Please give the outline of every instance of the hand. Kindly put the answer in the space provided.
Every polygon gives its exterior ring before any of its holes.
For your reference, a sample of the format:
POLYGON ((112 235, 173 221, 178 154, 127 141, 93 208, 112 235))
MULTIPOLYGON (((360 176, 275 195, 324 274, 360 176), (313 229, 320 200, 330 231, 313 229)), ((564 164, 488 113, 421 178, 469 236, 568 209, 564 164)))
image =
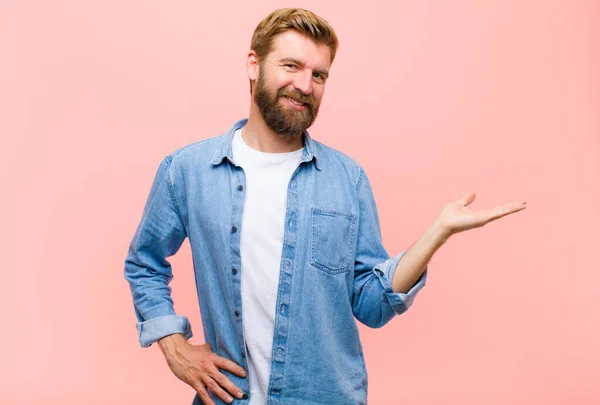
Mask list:
POLYGON ((471 192, 458 200, 445 205, 438 219, 438 223, 443 231, 446 239, 452 235, 469 229, 481 227, 490 222, 505 216, 522 210, 526 208, 526 202, 514 202, 503 205, 499 205, 491 209, 477 211, 473 212, 466 207, 473 202, 475 198, 475 192, 471 192))
POLYGON ((226 402, 230 404, 233 400, 229 393, 240 399, 243 395, 242 391, 229 380, 219 369, 225 369, 241 377, 246 377, 246 371, 235 363, 214 353, 209 342, 202 345, 191 345, 182 334, 173 334, 160 339, 158 343, 164 354, 171 371, 181 380, 191 386, 196 391, 203 402, 208 405, 215 405, 207 392, 207 388, 214 392, 217 396, 226 402))

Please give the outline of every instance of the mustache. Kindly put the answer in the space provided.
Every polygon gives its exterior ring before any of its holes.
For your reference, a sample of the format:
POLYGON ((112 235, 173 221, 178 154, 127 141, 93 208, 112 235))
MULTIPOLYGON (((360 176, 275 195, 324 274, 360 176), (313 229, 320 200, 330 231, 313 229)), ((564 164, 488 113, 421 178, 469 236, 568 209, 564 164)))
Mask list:
POLYGON ((278 96, 284 96, 289 97, 299 102, 309 104, 307 105, 312 105, 312 96, 308 95, 305 95, 298 91, 289 91, 281 89, 278 92, 278 96))

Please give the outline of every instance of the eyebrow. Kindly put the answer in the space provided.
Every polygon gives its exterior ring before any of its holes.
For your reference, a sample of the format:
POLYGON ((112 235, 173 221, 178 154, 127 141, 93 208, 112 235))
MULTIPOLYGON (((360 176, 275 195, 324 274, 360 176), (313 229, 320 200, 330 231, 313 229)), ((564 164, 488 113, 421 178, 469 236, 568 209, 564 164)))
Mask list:
MULTIPOLYGON (((291 62, 298 65, 302 67, 306 67, 304 63, 294 58, 290 57, 287 57, 279 60, 280 64, 281 63, 291 62)), ((329 75, 329 71, 325 69, 320 69, 316 68, 318 69, 314 69, 314 71, 327 78, 329 75)))

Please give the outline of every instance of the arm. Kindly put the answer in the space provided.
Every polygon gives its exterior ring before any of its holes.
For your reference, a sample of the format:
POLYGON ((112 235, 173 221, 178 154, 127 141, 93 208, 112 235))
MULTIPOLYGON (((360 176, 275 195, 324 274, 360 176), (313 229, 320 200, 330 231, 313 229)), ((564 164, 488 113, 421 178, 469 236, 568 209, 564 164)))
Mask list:
POLYGON ((396 315, 405 312, 412 304, 416 295, 425 284, 428 272, 427 265, 433 255, 452 235, 470 229, 481 227, 492 221, 525 209, 526 201, 514 202, 497 206, 491 209, 472 212, 467 208, 475 200, 475 193, 472 192, 455 201, 444 205, 441 213, 432 226, 407 250, 389 259, 382 245, 377 212, 371 188, 366 173, 361 169, 357 189, 360 201, 360 217, 355 268, 353 300, 353 311, 357 319, 368 326, 375 328, 383 326, 396 315))
POLYGON ((125 261, 124 275, 129 284, 133 299, 135 314, 138 321, 136 325, 141 347, 147 347, 167 335, 179 333, 188 339, 193 335, 187 317, 175 315, 169 284, 173 278, 171 264, 165 259, 175 254, 187 236, 173 192, 170 172, 172 156, 167 156, 161 163, 155 176, 143 213, 142 218, 132 239, 125 261))
POLYGON ((393 274, 392 285, 393 291, 397 293, 408 293, 409 289, 414 286, 425 270, 432 256, 446 241, 448 237, 441 226, 438 219, 433 225, 429 227, 426 231, 405 253, 396 266, 393 274))
POLYGON ((411 246, 396 267, 392 284, 395 292, 405 292, 419 278, 425 267, 435 252, 453 235, 470 229, 479 228, 495 220, 525 209, 527 205, 525 201, 499 205, 491 209, 472 212, 467 208, 475 199, 475 193, 471 192, 459 199, 445 205, 440 215, 419 240, 411 246))
POLYGON ((476 194, 472 192, 459 199, 445 205, 440 215, 416 243, 412 245, 396 267, 392 283, 394 292, 403 292, 408 290, 420 276, 433 255, 447 240, 451 235, 467 230, 482 227, 488 223, 505 216, 526 209, 526 202, 515 202, 497 206, 492 209, 471 212, 467 207, 474 201, 476 194))
POLYGON ((370 183, 363 169, 361 167, 357 188, 360 210, 354 276, 353 301, 353 313, 360 322, 372 328, 382 327, 396 315, 404 313, 412 304, 416 295, 424 287, 427 276, 427 269, 420 273, 410 289, 407 293, 395 292, 392 288, 392 281, 397 266, 400 260, 408 252, 404 251, 390 259, 382 243, 378 215, 370 183))
POLYGON ((138 320, 137 327, 141 347, 147 347, 156 341, 163 353, 169 367, 175 376, 192 387, 205 404, 215 404, 208 391, 212 391, 216 396, 229 403, 233 400, 232 395, 242 398, 244 392, 218 369, 227 370, 245 378, 246 373, 243 368, 231 361, 215 354, 210 343, 195 346, 186 340, 193 337, 188 317, 175 315, 169 284, 173 278, 171 266, 166 258, 175 254, 187 236, 173 188, 171 173, 172 156, 167 156, 161 163, 154 179, 141 221, 131 242, 125 264, 125 277, 129 283, 133 297, 135 313, 138 320))

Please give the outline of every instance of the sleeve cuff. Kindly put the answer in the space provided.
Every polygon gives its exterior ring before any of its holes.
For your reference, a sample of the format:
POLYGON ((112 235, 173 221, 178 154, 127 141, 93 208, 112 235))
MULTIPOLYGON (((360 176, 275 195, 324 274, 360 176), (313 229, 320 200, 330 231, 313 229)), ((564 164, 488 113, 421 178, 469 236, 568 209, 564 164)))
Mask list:
POLYGON ((190 339, 192 336, 192 332, 190 323, 187 317, 176 315, 164 315, 141 322, 137 322, 136 327, 138 332, 139 342, 142 347, 148 347, 163 337, 176 333, 180 333, 184 335, 186 339, 190 339))
POLYGON ((419 279, 407 293, 395 293, 392 288, 391 281, 395 272, 396 266, 406 251, 403 252, 374 267, 374 271, 378 278, 384 289, 381 299, 383 301, 387 301, 394 310, 396 314, 401 314, 407 311, 412 304, 418 292, 425 286, 428 273, 428 265, 419 279))

